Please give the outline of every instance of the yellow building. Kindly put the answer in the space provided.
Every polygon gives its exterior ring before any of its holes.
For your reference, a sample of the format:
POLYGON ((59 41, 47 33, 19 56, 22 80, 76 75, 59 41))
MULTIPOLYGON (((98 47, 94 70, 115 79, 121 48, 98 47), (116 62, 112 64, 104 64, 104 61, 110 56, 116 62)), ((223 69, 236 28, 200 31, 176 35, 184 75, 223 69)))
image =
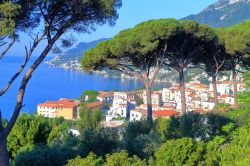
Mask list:
POLYGON ((80 103, 78 102, 76 102, 70 99, 61 99, 57 101, 47 101, 44 103, 38 104, 37 109, 38 115, 43 115, 41 116, 52 118, 59 117, 63 117, 64 119, 73 120, 77 119, 77 107, 78 107, 80 103))

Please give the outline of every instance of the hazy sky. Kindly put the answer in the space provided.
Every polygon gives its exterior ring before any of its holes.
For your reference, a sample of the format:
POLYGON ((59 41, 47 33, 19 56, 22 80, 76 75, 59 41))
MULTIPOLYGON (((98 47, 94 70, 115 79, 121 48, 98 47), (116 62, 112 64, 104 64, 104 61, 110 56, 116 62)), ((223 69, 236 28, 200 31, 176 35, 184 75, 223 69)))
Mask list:
MULTIPOLYGON (((95 40, 102 38, 109 38, 113 36, 123 29, 130 28, 143 21, 151 19, 164 18, 174 18, 178 19, 187 16, 191 14, 197 14, 206 7, 211 4, 215 3, 218 0, 123 0, 123 4, 119 11, 119 18, 117 21, 115 26, 111 27, 106 25, 101 27, 98 27, 96 31, 89 34, 79 34, 75 35, 77 42, 83 42, 81 41, 87 42, 95 40)), ((10 52, 10 54, 21 55, 24 53, 24 45, 29 45, 30 38, 26 34, 22 34, 20 38, 20 43, 16 43, 14 47, 10 52)), ((38 52, 34 53, 37 54, 38 52)))

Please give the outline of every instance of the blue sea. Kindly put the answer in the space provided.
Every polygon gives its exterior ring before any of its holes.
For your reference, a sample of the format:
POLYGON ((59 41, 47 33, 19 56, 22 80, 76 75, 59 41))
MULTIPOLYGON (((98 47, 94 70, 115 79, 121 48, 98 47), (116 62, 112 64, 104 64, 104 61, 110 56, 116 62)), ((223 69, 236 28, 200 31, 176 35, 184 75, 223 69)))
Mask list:
MULTIPOLYGON (((103 76, 99 74, 91 74, 80 71, 73 71, 50 67, 43 63, 38 68, 34 73, 27 87, 24 99, 23 105, 22 112, 26 112, 33 113, 36 109, 36 105, 47 100, 57 100, 60 98, 76 98, 81 95, 84 90, 114 90, 112 89, 121 90, 131 90, 142 87, 142 83, 140 81, 132 79, 108 78, 103 76)), ((0 62, 0 88, 2 89, 8 81, 11 75, 15 73, 18 69, 25 57, 15 56, 10 56, 8 57, 4 57, 0 62)), ((21 79, 23 75, 21 75, 10 88, 8 92, 4 95, 0 97, 0 108, 2 112, 3 117, 8 119, 10 118, 14 108, 17 96, 18 88, 20 85, 21 79)), ((30 66, 31 62, 27 65, 30 66)))

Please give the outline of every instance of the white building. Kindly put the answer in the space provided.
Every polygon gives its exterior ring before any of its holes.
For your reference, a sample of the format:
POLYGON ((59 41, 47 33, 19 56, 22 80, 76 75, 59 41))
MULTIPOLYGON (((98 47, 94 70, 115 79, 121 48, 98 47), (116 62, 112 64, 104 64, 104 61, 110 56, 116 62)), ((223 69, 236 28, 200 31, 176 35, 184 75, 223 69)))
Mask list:
POLYGON ((105 111, 108 109, 109 109, 113 102, 114 96, 114 92, 110 92, 100 91, 98 97, 97 95, 97 100, 102 102, 103 103, 103 107, 105 111))
POLYGON ((133 121, 139 121, 147 118, 147 110, 139 108, 137 108, 130 111, 130 119, 131 123, 133 121))
POLYGON ((196 95, 197 94, 200 94, 207 93, 207 92, 209 89, 209 85, 203 84, 202 84, 198 81, 194 81, 196 82, 190 82, 186 84, 186 88, 188 88, 194 91, 196 95))
MULTIPOLYGON (((179 85, 175 85, 169 88, 170 89, 164 88, 162 92, 163 100, 164 103, 168 103, 171 102, 176 104, 175 107, 178 111, 180 111, 182 107, 181 104, 181 93, 179 85)), ((185 89, 185 94, 187 106, 189 105, 189 103, 192 99, 194 95, 194 90, 191 89, 187 87, 185 89)))
POLYGON ((215 106, 214 101, 203 101, 198 97, 194 99, 189 103, 191 104, 190 109, 190 111, 196 109, 201 108, 199 109, 208 110, 210 111, 213 110, 214 106, 215 106))
MULTIPOLYGON (((151 94, 151 98, 152 104, 153 105, 161 106, 162 104, 162 96, 161 92, 155 91, 154 90, 151 94)), ((146 91, 144 91, 143 94, 143 100, 144 104, 147 104, 147 100, 146 91)))
POLYGON ((223 94, 219 96, 218 95, 218 100, 222 103, 223 103, 232 104, 230 105, 234 104, 234 98, 228 94, 223 94))
POLYGON ((135 103, 136 105, 135 98, 134 94, 129 92, 130 93, 124 92, 114 92, 114 96, 113 103, 107 115, 106 120, 110 121, 111 119, 119 117, 127 117, 129 116, 129 112, 130 110, 135 108, 135 103))
POLYGON ((108 92, 103 91, 99 92, 99 95, 97 96, 97 100, 98 100, 104 103, 108 103, 112 104, 114 97, 114 92, 108 92))
MULTIPOLYGON (((233 93, 233 85, 231 81, 218 81, 217 84, 217 91, 220 95, 225 94, 227 94, 232 95, 233 93)), ((245 89, 245 83, 243 82, 236 81, 238 82, 236 82, 237 86, 237 91, 239 92, 243 92, 245 89)), ((209 90, 212 91, 213 89, 213 84, 210 84, 209 86, 209 90)))
MULTIPOLYGON (((165 103, 171 101, 170 98, 170 90, 167 88, 163 88, 162 93, 162 101, 165 103)), ((172 99, 172 101, 173 101, 173 100, 172 99)))

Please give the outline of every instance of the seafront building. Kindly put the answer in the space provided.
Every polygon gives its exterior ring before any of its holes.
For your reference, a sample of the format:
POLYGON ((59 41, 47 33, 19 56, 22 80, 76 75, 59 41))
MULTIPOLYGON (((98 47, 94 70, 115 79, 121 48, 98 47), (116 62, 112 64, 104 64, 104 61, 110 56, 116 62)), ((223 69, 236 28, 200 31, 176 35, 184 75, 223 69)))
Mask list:
POLYGON ((80 104, 80 102, 69 99, 62 98, 57 101, 46 101, 45 103, 41 103, 37 105, 37 113, 42 116, 51 118, 62 117, 65 119, 72 120, 76 120, 77 118, 77 109, 80 104))

